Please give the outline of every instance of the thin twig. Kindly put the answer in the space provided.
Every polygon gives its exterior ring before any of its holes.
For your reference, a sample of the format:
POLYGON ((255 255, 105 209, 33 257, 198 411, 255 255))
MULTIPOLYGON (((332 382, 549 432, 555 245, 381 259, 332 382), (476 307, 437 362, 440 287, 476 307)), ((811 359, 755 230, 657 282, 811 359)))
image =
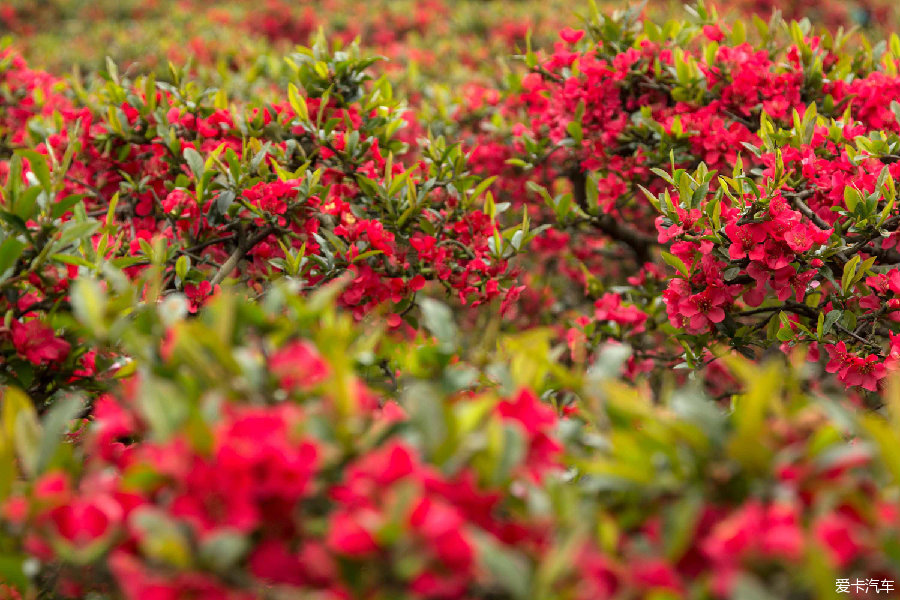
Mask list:
POLYGON ((255 246, 275 231, 274 225, 268 225, 261 230, 254 236, 242 240, 234 251, 216 273, 210 282, 213 287, 222 282, 237 265, 240 260, 255 246))

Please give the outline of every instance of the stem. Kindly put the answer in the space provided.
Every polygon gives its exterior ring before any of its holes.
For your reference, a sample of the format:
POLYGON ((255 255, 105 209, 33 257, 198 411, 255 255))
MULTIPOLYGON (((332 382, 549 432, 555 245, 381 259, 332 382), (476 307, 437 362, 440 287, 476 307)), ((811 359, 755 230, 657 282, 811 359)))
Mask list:
MULTIPOLYGON (((640 264, 651 261, 651 249, 659 244, 655 237, 632 229, 626 226, 620 221, 608 214, 602 214, 591 218, 590 222, 608 236, 627 245, 632 251, 640 264)), ((573 194, 576 201, 581 208, 590 215, 586 192, 587 178, 580 168, 576 167, 569 171, 569 178, 573 185, 573 194)))
POLYGON ((221 283, 236 266, 243 257, 257 244, 274 232, 275 227, 271 225, 265 227, 255 235, 249 238, 242 238, 237 247, 227 260, 223 263, 210 282, 213 287, 221 283))

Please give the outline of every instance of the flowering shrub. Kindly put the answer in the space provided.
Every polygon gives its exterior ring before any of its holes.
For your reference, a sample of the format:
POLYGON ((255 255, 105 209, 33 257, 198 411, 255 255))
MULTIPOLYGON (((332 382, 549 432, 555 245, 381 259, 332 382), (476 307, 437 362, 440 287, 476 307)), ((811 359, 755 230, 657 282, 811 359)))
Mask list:
POLYGON ((1 165, 6 174, 4 226, 9 235, 2 249, 6 309, 11 310, 5 378, 43 399, 76 377, 91 378, 105 371, 94 353, 69 353, 75 341, 54 333, 46 318, 66 306, 70 283, 78 274, 105 272, 110 264, 131 279, 150 268, 162 272, 161 288, 145 291, 157 297, 181 290, 192 313, 226 281, 239 281, 249 294, 261 294, 269 280, 286 277, 304 280, 307 291, 348 271, 354 274, 353 283, 338 300, 359 318, 387 302, 391 326, 400 328, 418 290, 439 283, 463 305, 475 306, 498 298, 503 311, 519 290, 510 284, 516 272, 508 262, 535 234, 526 221, 500 231, 494 217, 499 212, 478 178, 469 174, 461 149, 438 138, 403 141, 404 109, 383 79, 366 89, 366 70, 374 61, 357 57, 354 48, 329 54, 322 42, 293 56, 298 87, 291 83, 285 102, 230 110, 220 92, 199 89, 187 80, 156 86, 151 75, 133 84, 121 79, 111 64, 105 85, 81 107, 59 90, 63 83, 27 68, 20 58, 7 51, 4 74, 10 97, 6 115, 5 142, 14 155, 1 165))
MULTIPOLYGON (((590 1, 582 25, 556 14, 532 34, 515 10, 412 1, 355 21, 340 0, 302 7, 273 0, 262 5, 181 3, 176 14, 261 35, 242 50, 189 45, 197 65, 116 67, 63 79, 32 67, 11 47, 0 55, 0 599, 176 600, 268 598, 458 600, 830 598, 838 580, 900 584, 896 539, 900 529, 900 373, 897 164, 900 129, 900 37, 876 46, 853 34, 818 31, 808 22, 724 20, 701 2, 676 21, 654 21, 655 8, 604 14, 590 1), (495 72, 480 61, 497 53, 519 52, 518 62, 495 72), (323 23, 337 41, 299 46, 323 23), (438 61, 449 32, 461 35, 445 62, 438 61), (468 46, 482 27, 493 32, 485 46, 468 46), (397 60, 390 68, 368 53, 373 49, 397 60)), ((62 0, 39 12, 3 9, 0 15, 34 53, 38 25, 72 9, 62 0)), ((163 1, 119 5, 122 20, 160 20, 170 6, 163 1)))
POLYGON ((715 360, 711 347, 721 344, 752 358, 776 345, 783 352, 803 351, 846 386, 875 392, 894 365, 897 347, 891 327, 893 298, 896 164, 891 156, 899 121, 884 98, 894 95, 900 42, 895 35, 882 56, 863 50, 839 57, 845 38, 807 35, 799 24, 758 23, 760 40, 754 47, 740 21, 727 30, 702 5, 689 22, 667 24, 664 29, 626 14, 618 19, 600 16, 587 30, 565 32, 554 54, 544 59, 528 54, 531 69, 514 93, 496 105, 496 114, 508 122, 511 139, 482 137, 486 147, 509 159, 487 164, 484 172, 501 176, 501 191, 512 199, 528 193, 534 219, 557 224, 535 242, 544 265, 562 261, 566 268, 545 278, 562 286, 583 285, 595 304, 588 309, 576 295, 569 339, 573 347, 615 337, 641 350, 629 367, 631 375, 663 365, 699 368, 715 360), (633 271, 605 260, 610 253, 630 262, 633 271))
MULTIPOLYGON (((625 356, 610 348, 590 376, 555 368, 541 349, 552 333, 542 330, 500 338, 502 352, 480 368, 453 342, 461 336, 441 304, 423 303, 430 338, 407 344, 357 329, 349 316, 337 316, 332 301, 340 292, 332 284, 304 302, 293 289, 278 285, 262 306, 224 292, 194 316, 173 317, 163 304, 134 304, 134 289, 113 297, 81 295, 76 308, 91 300, 105 307, 101 323, 111 333, 131 321, 131 333, 114 344, 134 358, 134 366, 113 394, 62 398, 40 422, 26 396, 12 387, 5 392, 1 449, 19 465, 1 478, 5 578, 24 592, 34 583, 63 597, 223 597, 248 598, 301 593, 324 598, 364 597, 375 591, 405 598, 648 597, 736 597, 752 591, 780 596, 826 594, 836 575, 886 579, 898 576, 900 566, 885 553, 900 527, 895 501, 900 475, 890 467, 897 434, 877 415, 855 416, 830 400, 801 393, 802 379, 784 368, 729 361, 734 375, 749 385, 727 414, 694 387, 667 396, 660 407, 648 401, 646 391, 605 379, 625 356), (382 358, 397 357, 398 379, 375 368, 382 358), (91 402, 91 423, 66 425, 91 402), (811 581, 798 565, 818 574, 811 581)), ((95 334, 97 323, 74 324, 101 349, 115 340, 95 334)))

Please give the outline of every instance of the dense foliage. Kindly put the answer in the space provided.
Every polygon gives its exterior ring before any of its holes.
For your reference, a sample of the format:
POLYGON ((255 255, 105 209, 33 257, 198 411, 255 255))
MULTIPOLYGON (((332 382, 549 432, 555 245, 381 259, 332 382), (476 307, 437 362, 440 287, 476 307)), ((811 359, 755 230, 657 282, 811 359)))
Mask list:
MULTIPOLYGON (((614 12, 587 3, 580 17, 523 1, 508 13, 494 3, 404 2, 353 19, 351 2, 289 3, 96 3, 92 17, 102 32, 143 23, 142 36, 183 21, 184 31, 241 31, 249 36, 228 43, 145 41, 143 62, 120 66, 77 46, 65 57, 46 50, 81 4, 56 0, 41 11, 15 1, 0 10, 14 41, 0 51, 0 527, 0 599, 519 599, 822 598, 837 595, 839 579, 889 594, 900 586, 900 325, 900 205, 900 37, 883 31, 892 7, 874 2, 785 5, 788 17, 810 16, 819 22, 724 18, 703 3, 672 13, 660 5, 614 12), (85 69, 66 78, 28 64, 36 61, 85 69), (834 28, 856 21, 884 42, 834 28)), ((745 15, 770 8, 744 2, 727 7, 745 15)))
POLYGON ((714 359, 709 350, 722 344, 754 359, 776 344, 784 354, 799 350, 834 374, 846 386, 877 392, 879 383, 893 367, 900 349, 890 324, 895 322, 898 265, 894 183, 899 104, 884 101, 897 95, 897 58, 900 41, 894 34, 886 50, 848 52, 843 36, 807 36, 796 22, 784 36, 757 20, 760 42, 749 45, 742 24, 723 32, 714 13, 699 12, 695 24, 668 23, 641 31, 606 20, 585 38, 582 32, 568 35, 569 43, 542 62, 529 56, 533 72, 522 79, 521 92, 509 96, 496 110, 510 124, 508 137, 486 142, 494 153, 514 156, 485 170, 500 176, 510 200, 526 197, 535 210, 543 200, 557 220, 553 230, 536 241, 545 265, 557 260, 571 266, 562 286, 576 283, 604 290, 591 318, 578 317, 570 339, 596 344, 613 336, 647 352, 636 370, 649 371, 665 365, 697 369, 714 359), (624 281, 621 262, 606 261, 609 252, 632 263, 636 275, 624 281), (562 181, 570 190, 552 195, 546 188, 562 181))

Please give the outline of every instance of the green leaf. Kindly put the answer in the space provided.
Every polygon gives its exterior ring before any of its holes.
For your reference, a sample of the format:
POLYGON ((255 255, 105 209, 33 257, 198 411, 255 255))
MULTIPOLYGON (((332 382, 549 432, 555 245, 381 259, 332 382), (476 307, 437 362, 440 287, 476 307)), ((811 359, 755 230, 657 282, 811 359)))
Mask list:
POLYGON ((674 180, 671 175, 667 172, 659 168, 654 167, 649 170, 655 174, 666 181, 670 185, 674 187, 676 185, 674 180))
POLYGON ((776 337, 780 342, 787 342, 793 339, 795 336, 794 332, 788 327, 782 327, 777 330, 776 337))
POLYGON ((85 278, 79 278, 74 281, 71 297, 75 317, 99 337, 106 331, 105 317, 107 300, 105 294, 97 281, 85 278))
POLYGON ((80 242, 83 239, 93 234, 101 225, 98 221, 94 220, 79 222, 73 221, 66 224, 57 243, 59 248, 63 248, 76 241, 80 242))
POLYGON ((189 256, 183 255, 176 260, 175 269, 176 274, 181 281, 184 281, 191 266, 189 256))
POLYGON ((304 122, 309 121, 309 117, 308 108, 305 99, 301 97, 297 86, 290 82, 288 89, 288 96, 291 107, 293 108, 295 112, 304 122))
POLYGON ((661 205, 659 199, 646 188, 642 185, 638 185, 638 187, 647 199, 651 204, 658 212, 662 212, 661 205))
POLYGON ((508 423, 502 424, 502 442, 500 445, 500 454, 495 464, 495 469, 493 475, 493 481, 498 484, 507 480, 513 470, 523 459, 527 453, 527 449, 524 437, 518 427, 514 427, 508 423))
POLYGON ((860 259, 859 255, 856 255, 845 264, 841 280, 841 289, 844 294, 847 294, 855 276, 860 259))
POLYGON ((187 568, 192 564, 191 556, 190 543, 183 531, 163 512, 153 508, 142 507, 135 510, 130 521, 140 532, 138 539, 142 552, 150 559, 179 568, 187 568))
MULTIPOLYGON (((41 428, 34 410, 29 401, 28 409, 18 411, 14 417, 14 439, 16 452, 26 473, 31 476, 39 474, 37 470, 41 439, 41 428)), ((9 389, 4 396, 4 402, 9 402, 9 389)))
POLYGON ((845 186, 844 191, 844 198, 845 204, 849 212, 854 212, 861 199, 860 194, 856 189, 850 186, 845 186))
POLYGON ((689 276, 689 272, 687 267, 681 259, 674 255, 665 251, 660 252, 664 261, 675 269, 687 279, 689 276))
MULTIPOLYGON (((61 217, 68 211, 82 200, 84 196, 80 194, 72 194, 53 204, 50 212, 51 218, 56 219, 61 217)), ((29 217, 23 215, 19 212, 17 207, 16 213, 24 219, 29 217)))
POLYGON ((4 275, 6 271, 12 268, 27 244, 14 237, 8 237, 0 246, 0 280, 5 279, 4 275))
POLYGON ((380 194, 376 183, 370 179, 361 174, 357 173, 355 176, 357 184, 358 184, 365 195, 371 198, 378 198, 380 194))
POLYGON ((733 600, 778 600, 778 597, 774 595, 756 578, 748 575, 740 575, 736 579, 732 596, 733 600))
POLYGON ((204 171, 204 162, 200 154, 192 148, 184 148, 183 155, 197 182, 201 181, 204 171))
POLYGON ((138 405, 142 415, 148 422, 153 435, 156 439, 165 440, 175 433, 188 417, 188 408, 179 393, 177 388, 173 382, 156 378, 147 378, 140 390, 138 405))
POLYGON ((894 206, 896 200, 895 196, 891 196, 882 210, 876 225, 880 228, 888 218, 894 206))
POLYGON ((49 465, 61 441, 62 436, 68 426, 85 405, 83 399, 77 395, 69 395, 54 400, 53 404, 43 421, 43 430, 35 467, 37 474, 43 473, 49 465))
POLYGON ((107 211, 106 220, 105 222, 107 226, 111 226, 115 221, 115 215, 117 206, 119 199, 119 194, 120 193, 116 192, 111 199, 107 211))
POLYGON ((736 398, 732 415, 736 428, 729 444, 729 454, 744 465, 749 470, 759 472, 768 468, 771 452, 765 441, 765 417, 773 401, 777 398, 783 382, 783 377, 777 363, 771 363, 764 367, 750 366, 738 361, 731 361, 731 365, 739 369, 738 374, 746 385, 746 393, 736 398))
POLYGON ((355 263, 364 260, 369 257, 382 254, 384 252, 381 250, 369 250, 364 252, 363 252, 356 256, 351 260, 351 263, 355 263))
POLYGON ((16 231, 25 235, 31 239, 31 234, 24 220, 16 214, 4 211, 0 211, 0 220, 4 221, 12 227, 16 231))
POLYGON ((494 578, 499 586, 507 591, 514 599, 524 599, 529 597, 531 587, 532 573, 528 561, 515 550, 502 545, 485 534, 477 534, 474 539, 478 550, 478 557, 483 569, 494 578))
POLYGON ((33 150, 18 150, 16 153, 29 160, 30 170, 46 192, 50 193, 52 190, 52 185, 50 172, 47 161, 47 157, 33 150))
POLYGON ((92 270, 95 266, 92 263, 81 256, 57 253, 50 256, 50 259, 64 264, 68 264, 85 267, 92 270))
POLYGON ((335 250, 342 255, 346 254, 348 250, 348 247, 345 241, 340 238, 327 228, 324 228, 319 231, 328 241, 335 250))
POLYGON ((698 521, 704 504, 702 495, 697 493, 690 493, 674 504, 667 513, 664 523, 665 527, 665 537, 666 555, 672 562, 680 559, 690 546, 695 534, 695 528, 698 521))
POLYGON ((497 176, 492 176, 485 179, 478 184, 470 194, 470 201, 476 201, 487 189, 497 178, 497 176))
POLYGON ((24 221, 32 219, 36 212, 38 197, 45 192, 39 187, 35 186, 27 189, 20 195, 16 198, 13 212, 24 221))
POLYGON ((573 120, 568 123, 566 127, 567 132, 577 145, 581 144, 583 137, 583 132, 581 123, 573 120))
POLYGON ((843 311, 835 309, 828 312, 823 321, 822 331, 821 335, 823 336, 828 334, 833 326, 840 320, 843 314, 843 311))
POLYGON ((199 554, 200 561, 217 572, 224 573, 234 566, 246 552, 249 547, 249 543, 245 536, 236 531, 232 531, 225 529, 219 529, 214 533, 204 537, 200 543, 199 554))
POLYGON ((431 383, 421 382, 413 382, 403 390, 402 405, 408 409, 413 423, 421 433, 427 449, 434 452, 443 444, 447 438, 451 422, 448 418, 446 407, 443 403, 431 401, 430 398, 434 398, 439 392, 431 383))
POLYGON ((217 195, 215 203, 216 210, 223 215, 227 214, 228 209, 233 203, 235 199, 235 193, 231 190, 223 190, 217 195))
POLYGON ((588 372, 589 377, 593 380, 603 380, 612 379, 618 377, 625 362, 631 356, 633 351, 629 346, 622 344, 605 344, 600 349, 597 358, 590 368, 588 372))
POLYGON ((548 206, 550 208, 555 210, 555 204, 552 198, 549 193, 544 186, 532 181, 526 181, 526 188, 534 192, 539 194, 544 200, 548 206))
POLYGON ((146 260, 145 258, 138 256, 127 256, 123 257, 118 257, 111 260, 107 263, 114 267, 119 268, 124 268, 145 262, 146 260))
POLYGON ((8 497, 13 488, 13 484, 18 480, 18 471, 14 445, 13 440, 6 437, 4 433, 0 432, 0 503, 4 502, 8 497))
POLYGON ((24 564, 28 557, 24 555, 0 555, 0 581, 16 588, 22 593, 28 588, 29 582, 24 569, 24 564))
POLYGON ((421 298, 418 303, 422 312, 424 324, 438 340, 446 351, 452 352, 457 347, 458 332, 454 322, 451 310, 444 304, 429 298, 421 298))

